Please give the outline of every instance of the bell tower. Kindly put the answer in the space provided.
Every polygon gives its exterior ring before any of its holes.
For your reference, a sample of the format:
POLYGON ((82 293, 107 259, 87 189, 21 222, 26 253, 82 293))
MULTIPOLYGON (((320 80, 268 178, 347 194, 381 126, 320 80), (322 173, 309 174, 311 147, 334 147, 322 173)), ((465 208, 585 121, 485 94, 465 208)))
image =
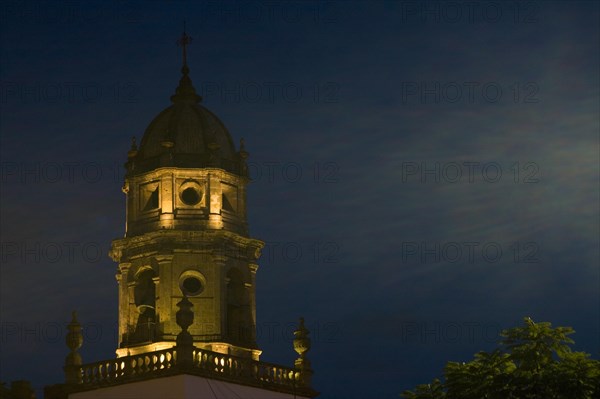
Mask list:
POLYGON ((249 181, 246 163, 247 154, 242 140, 237 151, 224 124, 211 111, 199 104, 202 100, 193 87, 186 58, 186 46, 192 41, 185 31, 179 42, 183 49, 183 64, 179 84, 171 98, 171 105, 156 116, 148 126, 138 147, 134 138, 128 156, 123 190, 126 195, 126 225, 124 238, 113 240, 110 257, 118 264, 116 277, 119 288, 119 357, 155 351, 175 346, 177 335, 181 329, 176 322, 177 304, 185 295, 193 305, 195 318, 188 330, 197 348, 258 360, 261 352, 256 345, 256 325, 255 276, 258 266, 257 261, 264 243, 249 236, 246 209, 246 186, 249 181))

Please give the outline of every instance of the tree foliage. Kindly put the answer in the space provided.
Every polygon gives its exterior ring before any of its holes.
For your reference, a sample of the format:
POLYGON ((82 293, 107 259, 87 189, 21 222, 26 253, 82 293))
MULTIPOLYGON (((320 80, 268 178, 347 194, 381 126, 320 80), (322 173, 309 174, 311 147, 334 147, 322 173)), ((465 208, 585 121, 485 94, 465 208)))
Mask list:
POLYGON ((467 363, 448 362, 444 369, 444 383, 436 378, 432 383, 419 385, 412 391, 404 391, 400 396, 407 399, 578 399, 591 399, 600 397, 600 361, 591 359, 589 354, 581 352, 572 352, 569 345, 575 342, 567 336, 575 332, 571 327, 553 327, 547 322, 536 323, 529 318, 524 318, 524 325, 501 331, 500 347, 491 352, 480 352, 475 355, 473 360, 467 363))

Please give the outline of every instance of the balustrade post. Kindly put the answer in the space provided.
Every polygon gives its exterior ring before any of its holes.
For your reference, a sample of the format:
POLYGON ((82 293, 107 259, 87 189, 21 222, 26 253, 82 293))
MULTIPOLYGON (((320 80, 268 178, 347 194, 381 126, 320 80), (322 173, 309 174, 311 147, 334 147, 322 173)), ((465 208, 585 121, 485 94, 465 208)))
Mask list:
POLYGON ((301 316, 298 328, 294 333, 294 341, 293 339, 294 350, 299 354, 299 358, 295 362, 295 366, 299 373, 300 374, 299 379, 300 384, 305 387, 310 387, 311 379, 313 372, 310 365, 310 362, 306 356, 306 354, 310 349, 311 345, 309 336, 309 330, 304 327, 304 320, 301 316))
POLYGON ((67 325, 68 332, 66 336, 66 344, 70 350, 70 353, 66 356, 64 369, 65 375, 65 382, 68 384, 82 384, 82 368, 81 370, 82 360, 81 355, 77 352, 83 343, 82 329, 77 319, 75 310, 72 313, 72 321, 67 325))
POLYGON ((193 366, 193 350, 194 352, 193 338, 188 331, 189 326, 192 325, 194 316, 191 310, 193 305, 184 293, 182 300, 177 303, 179 309, 176 314, 176 321, 182 330, 177 336, 176 340, 177 360, 177 364, 185 368, 193 366))

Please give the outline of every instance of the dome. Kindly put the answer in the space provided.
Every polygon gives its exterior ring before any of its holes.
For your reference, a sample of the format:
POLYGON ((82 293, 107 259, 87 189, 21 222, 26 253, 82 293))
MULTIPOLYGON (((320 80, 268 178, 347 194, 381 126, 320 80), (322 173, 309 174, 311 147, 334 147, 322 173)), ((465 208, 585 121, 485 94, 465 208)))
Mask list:
POLYGON ((201 97, 197 95, 189 76, 189 68, 184 64, 181 79, 175 93, 171 98, 173 104, 157 115, 148 126, 141 141, 139 149, 133 144, 129 156, 128 169, 130 173, 138 174, 162 167, 200 168, 205 167, 212 167, 221 168, 236 174, 246 176, 246 170, 244 160, 247 156, 242 143, 240 152, 236 152, 232 139, 227 129, 217 116, 206 108, 200 105, 201 97))

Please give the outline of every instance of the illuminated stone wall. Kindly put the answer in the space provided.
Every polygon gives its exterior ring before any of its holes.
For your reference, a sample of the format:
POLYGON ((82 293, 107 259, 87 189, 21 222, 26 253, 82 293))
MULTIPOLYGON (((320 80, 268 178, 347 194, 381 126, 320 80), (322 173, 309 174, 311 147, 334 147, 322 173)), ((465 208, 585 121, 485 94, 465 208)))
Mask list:
POLYGON ((182 169, 178 168, 161 168, 147 173, 128 177, 123 188, 127 196, 127 225, 125 238, 113 241, 111 256, 118 265, 117 280, 119 284, 119 326, 120 346, 116 353, 121 356, 172 347, 179 329, 175 321, 176 305, 184 291, 194 306, 195 322, 189 329, 197 346, 212 350, 258 359, 260 353, 255 344, 256 307, 255 302, 255 274, 258 267, 257 262, 263 242, 248 237, 246 217, 246 178, 215 168, 182 169))

